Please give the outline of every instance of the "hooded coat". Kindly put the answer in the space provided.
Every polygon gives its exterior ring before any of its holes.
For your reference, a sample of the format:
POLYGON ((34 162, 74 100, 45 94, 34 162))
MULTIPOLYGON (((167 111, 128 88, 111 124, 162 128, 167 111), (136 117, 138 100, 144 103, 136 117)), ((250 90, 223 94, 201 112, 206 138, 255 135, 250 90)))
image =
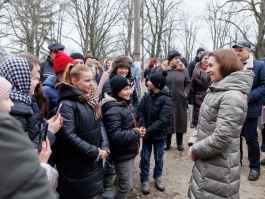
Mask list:
POLYGON ((137 155, 139 151, 140 141, 140 134, 138 130, 134 129, 136 126, 136 120, 134 114, 134 110, 133 106, 129 104, 125 100, 117 99, 106 94, 102 101, 102 106, 101 106, 103 117, 103 121, 108 135, 110 147, 111 152, 109 158, 114 161, 122 161, 129 160, 133 158, 137 155))
MULTIPOLYGON (((12 88, 10 93, 10 97, 15 105, 11 109, 10 114, 14 117, 19 121, 20 121, 22 125, 25 132, 33 142, 36 149, 39 139, 40 129, 36 120, 34 116, 33 110, 31 106, 32 100, 29 94, 31 82, 31 77, 29 65, 26 59, 19 57, 14 57, 16 58, 11 58, 4 61, 0 66, 0 75, 4 77, 12 84, 12 88)), ((55 142, 55 137, 49 130, 47 134, 51 145, 55 142)))
POLYGON ((211 81, 210 77, 204 70, 201 66, 201 62, 200 62, 198 63, 197 63, 193 71, 193 73, 191 81, 191 90, 189 99, 189 103, 193 105, 194 105, 194 110, 192 120, 192 124, 195 126, 197 126, 199 113, 200 107, 203 101, 205 96, 206 96, 208 87, 211 85, 211 81))
POLYGON ((58 92, 59 96, 59 101, 62 105, 60 112, 61 115, 64 119, 63 124, 60 130, 56 135, 57 138, 56 143, 56 163, 59 175, 57 190, 61 197, 65 199, 85 199, 90 198, 103 192, 104 191, 102 161, 98 160, 99 154, 99 148, 109 150, 109 145, 106 133, 104 128, 100 123, 100 119, 95 120, 93 109, 89 106, 87 102, 82 102, 77 100, 75 97, 86 94, 74 86, 63 83, 60 83, 58 92))
POLYGON ((224 78, 215 87, 212 83, 200 109, 199 120, 197 128, 193 135, 188 142, 192 147, 191 152, 196 158, 192 173, 191 185, 189 191, 189 196, 191 199, 206 198, 220 198, 239 199, 240 175, 241 168, 240 163, 240 152, 239 148, 240 142, 240 136, 241 130, 246 118, 248 106, 245 98, 245 94, 249 93, 253 82, 254 73, 251 71, 243 70, 232 73, 224 78))
POLYGON ((189 76, 188 71, 185 67, 185 65, 181 63, 177 68, 175 68, 168 66, 168 62, 166 61, 162 63, 162 67, 158 69, 157 69, 156 73, 160 73, 163 71, 167 71, 168 74, 166 78, 166 85, 168 88, 171 94, 173 106, 172 109, 172 119, 171 124, 172 130, 172 134, 177 133, 186 133, 187 129, 187 96, 188 98, 190 92, 191 84, 189 76))

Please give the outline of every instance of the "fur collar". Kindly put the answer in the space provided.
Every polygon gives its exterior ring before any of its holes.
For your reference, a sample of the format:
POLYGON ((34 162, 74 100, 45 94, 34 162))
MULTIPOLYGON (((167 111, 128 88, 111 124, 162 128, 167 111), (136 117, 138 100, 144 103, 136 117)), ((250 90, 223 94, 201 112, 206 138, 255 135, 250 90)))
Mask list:
POLYGON ((193 75, 195 75, 200 79, 201 79, 205 82, 206 82, 210 81, 210 77, 209 74, 205 73, 204 69, 201 67, 201 62, 198 62, 195 66, 194 70, 193 75))
POLYGON ((253 70, 253 66, 254 68, 253 63, 253 59, 254 59, 252 54, 250 52, 249 54, 249 58, 246 65, 243 67, 243 70, 253 70))
MULTIPOLYGON (((168 65, 168 61, 164 61, 161 66, 164 72, 165 71, 169 71, 173 69, 168 65)), ((184 70, 185 68, 185 66, 181 61, 177 67, 177 70, 184 70)))

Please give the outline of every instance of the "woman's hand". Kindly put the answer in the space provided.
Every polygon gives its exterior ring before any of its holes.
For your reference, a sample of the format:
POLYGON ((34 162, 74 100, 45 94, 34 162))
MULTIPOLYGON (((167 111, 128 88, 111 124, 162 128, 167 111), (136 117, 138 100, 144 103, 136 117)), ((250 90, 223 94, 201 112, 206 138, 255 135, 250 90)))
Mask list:
POLYGON ((62 126, 63 122, 63 118, 61 117, 60 112, 56 117, 56 115, 49 119, 48 121, 49 125, 48 126, 48 130, 54 134, 59 131, 62 126))
POLYGON ((99 152, 99 159, 105 159, 108 155, 107 151, 105 150, 100 149, 99 152))
POLYGON ((50 146, 49 140, 46 136, 46 141, 43 141, 42 144, 42 148, 41 152, 37 153, 39 154, 39 156, 40 163, 47 163, 50 156, 52 152, 50 146))
POLYGON ((192 148, 192 145, 189 149, 188 154, 188 158, 189 156, 190 160, 195 161, 196 159, 191 152, 192 148))

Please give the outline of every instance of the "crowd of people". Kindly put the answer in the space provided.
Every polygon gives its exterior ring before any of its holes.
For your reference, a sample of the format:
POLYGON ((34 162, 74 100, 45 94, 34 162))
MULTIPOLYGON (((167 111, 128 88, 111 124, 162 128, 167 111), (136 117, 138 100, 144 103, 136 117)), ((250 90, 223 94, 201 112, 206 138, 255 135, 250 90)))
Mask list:
POLYGON ((107 198, 124 199, 133 188, 133 173, 135 157, 140 154, 140 172, 139 181, 143 194, 150 194, 149 174, 151 153, 153 149, 155 162, 153 176, 155 187, 160 191, 164 191, 166 187, 163 181, 164 152, 171 149, 172 135, 176 134, 177 150, 183 151, 185 146, 183 139, 188 127, 188 110, 190 106, 190 127, 195 128, 188 142, 188 157, 194 162, 188 194, 188 198, 239 198, 240 176, 243 155, 242 136, 246 138, 250 173, 247 180, 254 181, 259 180, 260 164, 265 165, 265 160, 260 160, 260 150, 265 152, 265 68, 264 59, 255 60, 251 52, 251 45, 246 41, 239 41, 230 49, 220 49, 206 52, 202 47, 198 49, 195 59, 189 64, 179 51, 171 50, 164 62, 159 58, 151 58, 143 74, 147 92, 141 95, 141 71, 133 62, 132 58, 125 55, 105 59, 102 66, 90 50, 84 54, 76 52, 68 55, 64 52, 65 46, 59 43, 53 43, 48 46, 49 51, 47 59, 41 63, 38 58, 29 53, 21 53, 3 59, 0 64, 0 143, 1 155, 0 173, 4 180, 0 187, 0 198, 42 198, 79 199, 96 198, 100 195, 104 199, 104 193, 108 193, 107 198), (262 144, 260 149, 258 139, 258 125, 262 132, 262 144), (116 187, 112 194, 112 186, 116 187))

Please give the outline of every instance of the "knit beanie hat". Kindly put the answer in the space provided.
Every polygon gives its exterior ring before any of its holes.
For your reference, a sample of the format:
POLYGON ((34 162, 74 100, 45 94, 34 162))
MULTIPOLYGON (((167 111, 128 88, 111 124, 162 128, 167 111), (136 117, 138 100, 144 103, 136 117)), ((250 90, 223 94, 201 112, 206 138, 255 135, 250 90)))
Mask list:
POLYGON ((197 49, 197 51, 196 56, 197 56, 199 52, 204 51, 205 51, 205 49, 201 47, 197 49))
POLYGON ((170 62, 173 58, 178 57, 182 56, 181 55, 178 51, 174 50, 173 50, 169 52, 168 57, 168 62, 170 62))
POLYGON ((72 58, 66 54, 60 51, 57 53, 56 54, 54 62, 54 70, 55 74, 57 74, 65 70, 68 64, 70 63, 74 65, 76 65, 76 64, 73 58, 72 58))
POLYGON ((75 60, 76 59, 80 59, 84 61, 85 61, 85 60, 84 56, 80 53, 73 53, 69 56, 75 60))
POLYGON ((166 85, 166 80, 167 72, 165 71, 163 71, 161 75, 161 73, 157 73, 150 76, 149 80, 151 81, 154 86, 160 90, 166 85))
POLYGON ((130 82, 129 79, 126 78, 120 75, 113 75, 115 76, 111 76, 110 83, 113 96, 114 95, 116 95, 123 89, 127 86, 130 86, 130 82))
POLYGON ((0 76, 0 101, 4 99, 3 98, 11 91, 12 86, 10 82, 5 79, 5 78, 0 76))

